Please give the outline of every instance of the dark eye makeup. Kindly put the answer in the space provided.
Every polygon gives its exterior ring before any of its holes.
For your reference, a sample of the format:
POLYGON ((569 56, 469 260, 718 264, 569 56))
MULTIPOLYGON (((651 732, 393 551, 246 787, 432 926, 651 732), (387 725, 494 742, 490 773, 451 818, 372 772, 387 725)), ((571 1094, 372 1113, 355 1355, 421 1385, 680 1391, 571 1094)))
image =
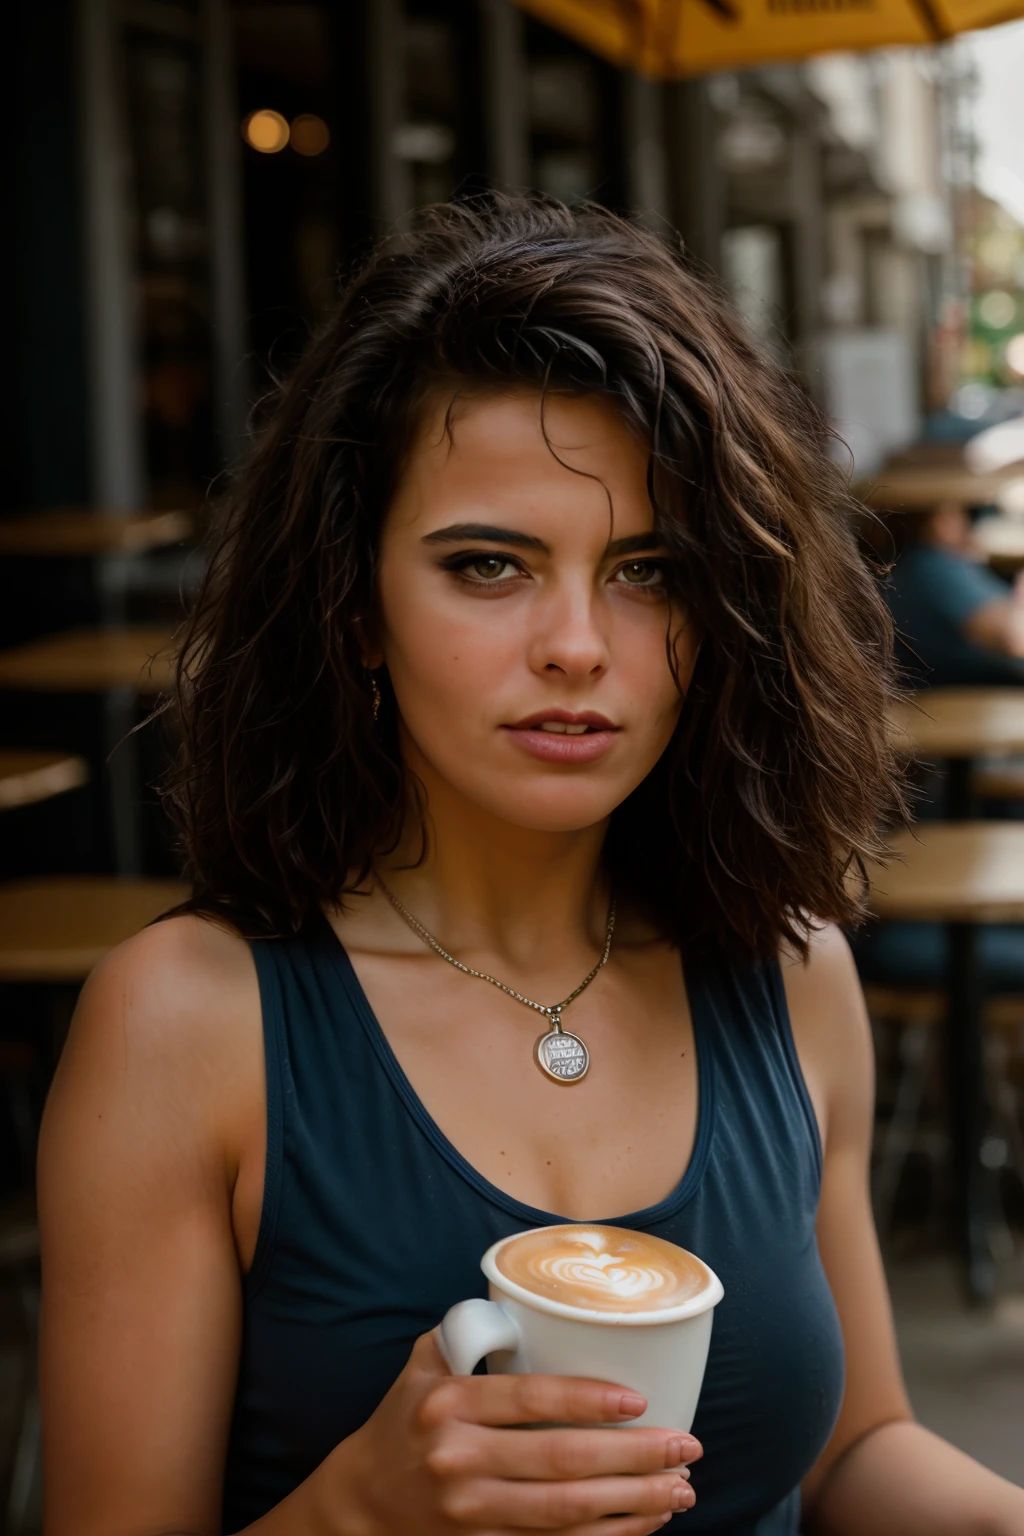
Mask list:
POLYGON ((501 584, 526 574, 525 568, 520 561, 510 554, 487 551, 469 551, 448 556, 440 562, 442 568, 450 571, 469 583, 480 586, 501 584), (512 567, 512 574, 506 574, 508 567, 512 567))
MULTIPOLYGON (((521 560, 511 553, 477 550, 454 553, 443 558, 439 563, 442 569, 448 570, 468 585, 478 588, 503 588, 529 574, 521 560)), ((664 559, 645 557, 623 561, 611 574, 611 581, 639 593, 661 594, 668 584, 667 568, 670 562, 664 559)))

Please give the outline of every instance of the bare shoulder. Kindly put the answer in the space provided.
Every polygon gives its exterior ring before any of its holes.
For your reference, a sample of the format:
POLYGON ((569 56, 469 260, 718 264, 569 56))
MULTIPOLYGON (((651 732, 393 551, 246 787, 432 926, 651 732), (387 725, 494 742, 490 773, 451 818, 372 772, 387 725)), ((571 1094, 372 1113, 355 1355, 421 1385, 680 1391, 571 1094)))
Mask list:
POLYGON ((788 993, 792 983, 801 984, 801 979, 836 984, 848 973, 856 976, 855 968, 848 941, 840 929, 833 923, 821 923, 811 929, 809 936, 809 949, 806 960, 785 948, 779 956, 788 993))
POLYGON ((226 927, 196 915, 182 915, 155 924, 110 951, 93 970, 83 990, 76 1014, 76 1025, 91 1032, 116 1029, 128 1040, 173 1052, 201 1040, 210 1041, 258 999, 255 972, 248 943, 226 927), (224 1026, 219 1030, 209 1028, 216 1021, 224 1026))
POLYGON ((230 988, 252 970, 249 944, 227 926, 197 914, 184 914, 156 922, 108 952, 91 973, 84 992, 127 985, 146 979, 151 996, 165 992, 172 998, 186 1002, 230 988))
POLYGON ((850 947, 841 930, 828 923, 813 930, 806 960, 786 952, 780 958, 794 1041, 826 1145, 833 1144, 851 1123, 859 1125, 870 1111, 874 1088, 873 1044, 862 991, 850 947))
POLYGON ((201 1127, 214 1144, 230 1145, 249 1120, 262 1092, 262 1036, 258 987, 249 944, 226 928, 196 916, 184 915, 153 925, 111 951, 96 967, 82 991, 48 1105, 48 1130, 57 1123, 102 1117, 124 1123, 132 1112, 148 1126, 150 1135, 201 1127))

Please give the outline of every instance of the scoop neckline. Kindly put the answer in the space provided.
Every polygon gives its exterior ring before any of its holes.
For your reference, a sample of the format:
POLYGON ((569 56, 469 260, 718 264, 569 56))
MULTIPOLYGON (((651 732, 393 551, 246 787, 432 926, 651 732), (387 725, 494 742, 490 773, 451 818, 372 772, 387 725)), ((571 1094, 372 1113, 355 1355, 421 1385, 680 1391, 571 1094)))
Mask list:
POLYGON ((697 1063, 697 1122, 690 1156, 677 1184, 661 1201, 629 1213, 605 1217, 575 1218, 536 1207, 510 1196, 480 1173, 448 1138, 424 1104, 401 1065, 371 1005, 346 948, 330 921, 323 915, 329 957, 339 975, 354 1010, 381 1065, 412 1120, 454 1171, 491 1204, 532 1226, 565 1225, 609 1225, 638 1229, 669 1219, 693 1198, 701 1183, 710 1153, 715 1113, 715 1079, 712 1030, 706 1027, 705 1005, 706 989, 699 979, 694 987, 684 971, 683 982, 690 1010, 697 1063))

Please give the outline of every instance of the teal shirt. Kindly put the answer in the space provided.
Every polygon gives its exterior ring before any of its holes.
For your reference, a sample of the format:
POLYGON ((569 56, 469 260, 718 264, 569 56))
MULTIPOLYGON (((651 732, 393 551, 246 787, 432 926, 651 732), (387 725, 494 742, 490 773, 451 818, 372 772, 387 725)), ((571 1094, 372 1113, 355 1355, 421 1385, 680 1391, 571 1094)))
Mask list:
MULTIPOLYGON (((567 1218, 523 1203, 487 1180, 449 1142, 404 1074, 335 935, 323 922, 302 938, 253 944, 262 1001, 267 1073, 267 1155, 263 1210, 256 1256, 244 1288, 243 1340, 224 1492, 223 1531, 236 1532, 274 1507, 372 1414, 402 1369, 417 1336, 437 1324, 454 1301, 487 1294, 479 1257, 497 1238, 567 1218)), ((844 1389, 844 1340, 815 1239, 823 1152, 795 1048, 779 966, 735 966, 707 952, 686 962, 700 1098, 694 1148, 675 1188, 655 1205, 607 1220, 675 1242, 703 1257, 724 1282, 694 1429, 706 1452, 692 1472, 698 1503, 664 1529, 684 1536, 799 1536, 801 1483, 831 1435, 844 1389)), ((405 1528, 414 1536, 420 1525, 412 1508, 405 1528)))
POLYGON ((898 633, 898 658, 910 682, 917 686, 1024 684, 1024 662, 974 645, 964 634, 964 626, 979 608, 1009 596, 1007 584, 985 567, 949 551, 925 544, 909 546, 894 566, 886 596, 898 633))

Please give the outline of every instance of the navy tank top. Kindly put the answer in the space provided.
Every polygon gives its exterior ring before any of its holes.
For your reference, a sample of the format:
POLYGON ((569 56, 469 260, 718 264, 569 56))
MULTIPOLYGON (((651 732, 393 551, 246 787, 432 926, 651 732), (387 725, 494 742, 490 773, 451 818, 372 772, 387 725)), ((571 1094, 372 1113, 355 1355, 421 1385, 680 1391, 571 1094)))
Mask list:
MULTIPOLYGON (((223 1529, 233 1534, 274 1507, 371 1415, 403 1367, 417 1336, 433 1327, 456 1300, 487 1293, 478 1259, 498 1237, 566 1218, 520 1203, 479 1175, 444 1136, 419 1100, 388 1044, 340 942, 327 925, 308 937, 253 944, 262 1002, 267 1084, 267 1156, 262 1216, 254 1262, 245 1283, 242 1352, 226 1470, 223 1529)), ((603 1214, 597 1219, 658 1235, 697 1253, 721 1276, 726 1295, 716 1311, 707 1370, 694 1427, 706 1454, 692 1472, 698 1503, 664 1529, 696 1536, 798 1536, 801 1480, 822 1451, 838 1414, 844 1379, 842 1335, 816 1244, 815 1227, 821 1172, 820 1136, 794 1048, 778 966, 741 968, 706 962, 686 969, 700 1085, 697 1130, 689 1165, 669 1197, 639 1212, 603 1214)))

